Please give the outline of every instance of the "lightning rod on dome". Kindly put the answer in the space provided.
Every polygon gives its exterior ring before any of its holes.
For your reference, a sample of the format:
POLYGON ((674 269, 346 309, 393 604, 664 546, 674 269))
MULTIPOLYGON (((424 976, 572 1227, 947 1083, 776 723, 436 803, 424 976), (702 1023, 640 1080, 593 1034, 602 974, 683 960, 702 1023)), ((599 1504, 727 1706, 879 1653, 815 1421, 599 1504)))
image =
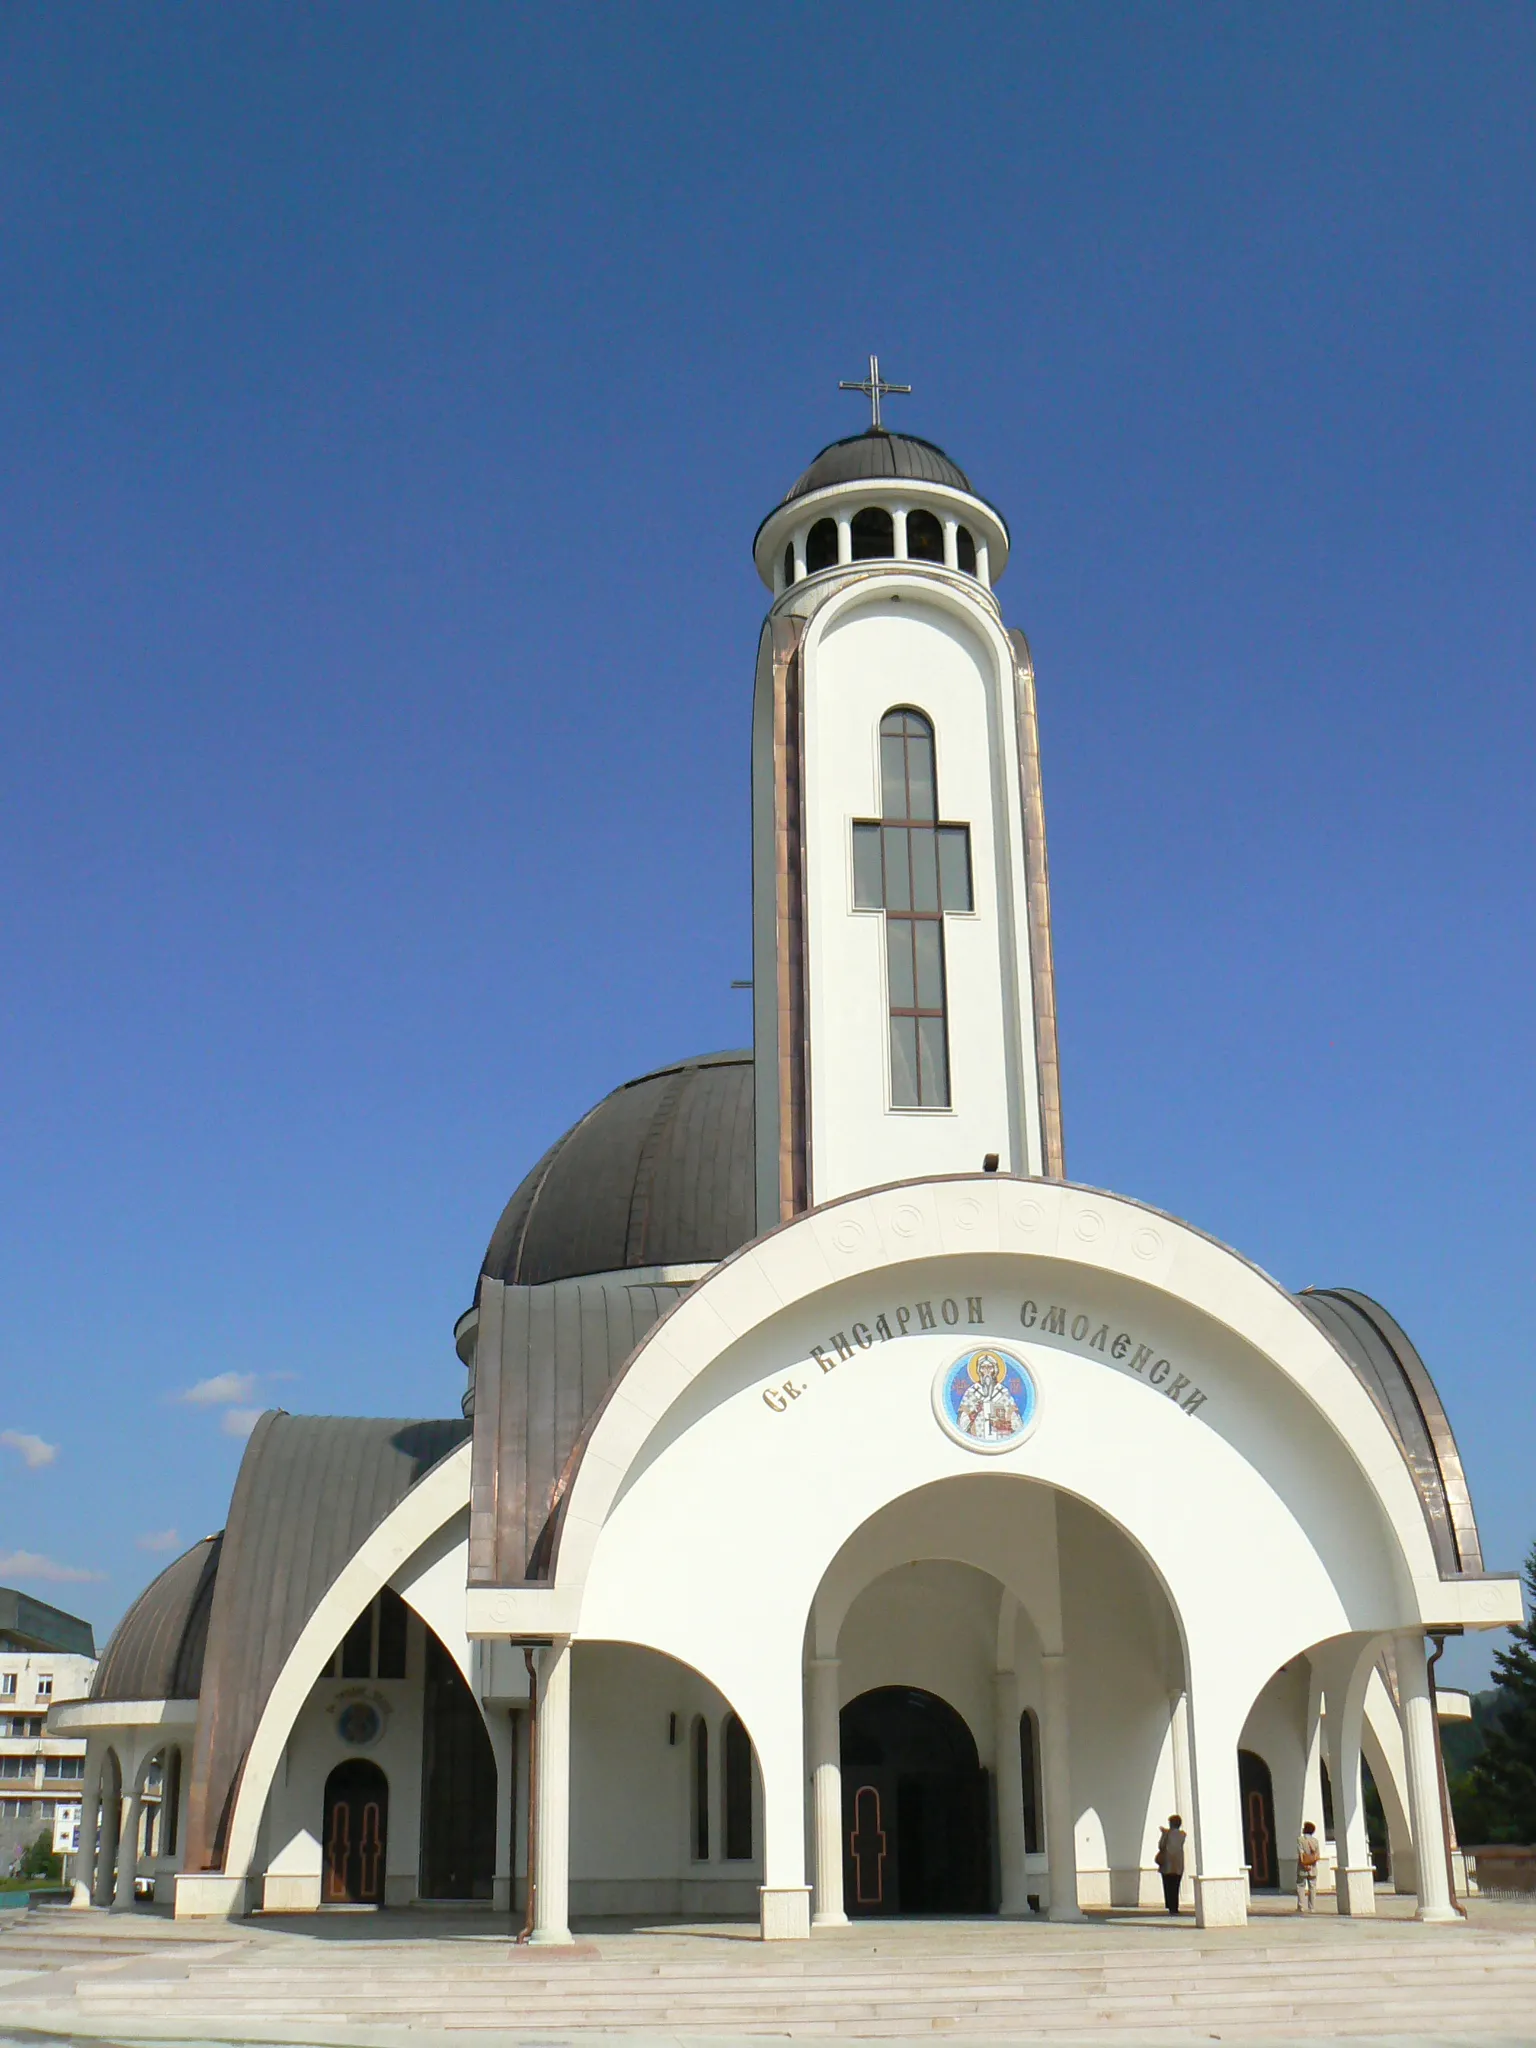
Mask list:
POLYGON ((881 418, 881 396, 886 395, 911 395, 912 387, 908 384, 889 383, 881 381, 878 355, 871 354, 869 358, 869 372, 867 380, 859 381, 840 380, 839 389, 843 391, 857 391, 869 397, 872 408, 872 431, 885 431, 881 418))

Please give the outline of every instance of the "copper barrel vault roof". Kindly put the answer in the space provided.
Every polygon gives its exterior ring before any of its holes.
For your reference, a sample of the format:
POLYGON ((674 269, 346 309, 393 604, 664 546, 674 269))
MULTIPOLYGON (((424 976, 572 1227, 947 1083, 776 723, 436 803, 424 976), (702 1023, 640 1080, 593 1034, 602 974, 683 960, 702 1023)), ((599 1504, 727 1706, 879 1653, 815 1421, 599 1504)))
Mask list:
POLYGON ((756 1234, 752 1053, 733 1051, 693 1058, 640 1077, 612 1091, 551 1147, 518 1187, 498 1223, 482 1264, 482 1274, 511 1286, 538 1286, 562 1280, 641 1267, 718 1262, 756 1234))
POLYGON ((1334 1340, 1377 1405, 1395 1439, 1418 1490, 1441 1575, 1480 1574, 1484 1569, 1479 1536, 1460 1454, 1440 1397, 1417 1349, 1390 1313, 1367 1295, 1351 1289, 1308 1289, 1295 1296, 1301 1307, 1334 1340))
POLYGON ((92 1701, 192 1699, 200 1694, 209 1621, 223 1538, 218 1534, 196 1543, 159 1574, 136 1600, 116 1628, 95 1672, 90 1695, 92 1701))
POLYGON ((296 1416, 270 1411, 260 1418, 246 1448, 233 1495, 211 1602, 188 1806, 187 1869, 216 1867, 222 1860, 224 1838, 245 1755, 275 1681, 311 1614, 347 1562, 417 1481, 468 1436, 466 1421, 296 1416))

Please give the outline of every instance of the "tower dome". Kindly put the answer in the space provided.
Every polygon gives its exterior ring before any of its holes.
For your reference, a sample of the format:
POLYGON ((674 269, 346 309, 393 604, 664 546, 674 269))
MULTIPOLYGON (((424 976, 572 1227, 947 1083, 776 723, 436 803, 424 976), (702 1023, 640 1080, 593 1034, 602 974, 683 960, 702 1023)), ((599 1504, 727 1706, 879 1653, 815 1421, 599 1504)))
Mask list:
POLYGON ((824 487, 851 482, 903 479, 944 485, 974 495, 972 485, 966 474, 938 445, 917 437, 896 434, 882 428, 870 428, 857 435, 831 443, 823 449, 785 495, 786 505, 824 487))
POLYGON ((875 425, 823 448, 760 525, 753 544, 759 574, 777 596, 811 577, 857 564, 882 562, 927 573, 959 575, 988 589, 1007 563, 1011 543, 1007 524, 998 510, 977 494, 968 474, 932 441, 875 425))

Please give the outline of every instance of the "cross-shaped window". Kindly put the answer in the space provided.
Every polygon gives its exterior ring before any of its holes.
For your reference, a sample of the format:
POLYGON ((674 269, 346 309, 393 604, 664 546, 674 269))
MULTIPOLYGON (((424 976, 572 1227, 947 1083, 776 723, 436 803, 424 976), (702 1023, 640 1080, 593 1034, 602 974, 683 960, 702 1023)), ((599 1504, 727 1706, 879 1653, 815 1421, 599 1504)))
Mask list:
POLYGON ((973 910, 969 826, 938 822, 933 726, 923 713, 907 708, 888 711, 880 726, 882 818, 853 823, 854 909, 883 911, 886 921, 891 1098, 895 1107, 949 1107, 951 1097, 947 1035, 944 915, 973 910))

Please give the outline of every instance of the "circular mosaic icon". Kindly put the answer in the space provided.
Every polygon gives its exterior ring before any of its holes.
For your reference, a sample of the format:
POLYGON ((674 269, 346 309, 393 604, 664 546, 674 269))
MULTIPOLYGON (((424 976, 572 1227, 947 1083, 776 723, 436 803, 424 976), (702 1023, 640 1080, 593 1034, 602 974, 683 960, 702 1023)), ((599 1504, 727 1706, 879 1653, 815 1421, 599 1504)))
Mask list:
POLYGON ((1012 1353, 990 1345, 971 1350, 938 1371, 933 1388, 933 1409, 942 1428, 966 1448, 985 1455, 1006 1452, 1024 1440, 1038 1420, 1038 1390, 1029 1369, 1012 1353))
POLYGON ((345 1705, 338 1714, 336 1720, 337 1733, 342 1741, 351 1747, 366 1748, 376 1742, 383 1731, 383 1719, 378 1707, 370 1701, 354 1700, 345 1705))

